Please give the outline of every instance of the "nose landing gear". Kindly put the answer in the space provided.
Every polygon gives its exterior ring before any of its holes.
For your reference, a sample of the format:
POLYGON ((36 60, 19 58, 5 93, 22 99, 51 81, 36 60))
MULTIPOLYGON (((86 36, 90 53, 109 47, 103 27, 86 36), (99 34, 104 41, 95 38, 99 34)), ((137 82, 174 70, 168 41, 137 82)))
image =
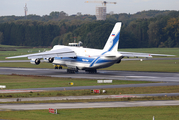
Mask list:
POLYGON ((54 65, 54 69, 62 69, 62 66, 60 65, 54 65))
POLYGON ((78 70, 76 69, 77 70, 73 69, 67 69, 67 73, 78 73, 78 70))

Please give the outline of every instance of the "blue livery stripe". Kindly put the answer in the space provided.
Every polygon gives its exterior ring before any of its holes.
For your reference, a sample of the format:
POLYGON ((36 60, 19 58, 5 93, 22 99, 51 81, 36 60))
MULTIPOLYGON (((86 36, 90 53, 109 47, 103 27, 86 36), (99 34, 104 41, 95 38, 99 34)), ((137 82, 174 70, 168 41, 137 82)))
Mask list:
POLYGON ((100 57, 106 53, 107 53, 107 51, 103 53, 98 57, 94 60, 92 62, 90 65, 91 68, 94 64, 95 63, 100 59, 100 57))
POLYGON ((112 45, 109 49, 108 51, 111 51, 118 41, 119 39, 120 31, 113 40, 113 44, 112 45))
POLYGON ((97 62, 100 58, 100 57, 106 53, 111 51, 118 41, 119 39, 120 31, 115 37, 113 40, 113 43, 109 49, 109 50, 103 53, 98 57, 94 60, 92 62, 90 65, 91 68, 96 62, 97 64, 97 62))
MULTIPOLYGON (((59 57, 55 57, 56 60, 68 60, 66 61, 70 60, 73 60, 77 62, 86 63, 90 63, 94 61, 96 59, 92 58, 79 56, 75 58, 63 57, 64 58, 59 57)), ((107 62, 111 62, 111 60, 100 59, 95 63, 102 63, 107 62)))

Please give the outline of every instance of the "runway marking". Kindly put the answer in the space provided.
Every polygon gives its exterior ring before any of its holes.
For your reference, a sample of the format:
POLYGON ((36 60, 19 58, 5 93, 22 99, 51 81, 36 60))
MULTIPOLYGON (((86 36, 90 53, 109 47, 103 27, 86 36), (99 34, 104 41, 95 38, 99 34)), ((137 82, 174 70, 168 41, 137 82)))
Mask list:
POLYGON ((129 98, 138 97, 140 96, 128 95, 112 95, 109 97, 114 98, 129 98))
MULTIPOLYGON (((28 71, 35 70, 50 70, 48 69, 42 69, 36 68, 38 69, 32 68, 0 68, 1 69, 16 70, 30 70, 28 71)), ((49 69, 52 70, 56 70, 54 69, 49 69)))
POLYGON ((46 91, 44 90, 0 90, 0 93, 13 93, 26 92, 37 92, 46 91))
MULTIPOLYGON (((17 70, 36 70, 38 69, 26 68, 0 68, 0 69, 4 69, 17 70)), ((44 69, 43 68, 43 70, 44 70, 44 69)))
POLYGON ((149 76, 114 76, 112 77, 116 77, 129 78, 160 78, 158 77, 151 76, 153 77, 149 76))
POLYGON ((157 77, 145 76, 127 76, 127 77, 140 78, 159 78, 157 77))

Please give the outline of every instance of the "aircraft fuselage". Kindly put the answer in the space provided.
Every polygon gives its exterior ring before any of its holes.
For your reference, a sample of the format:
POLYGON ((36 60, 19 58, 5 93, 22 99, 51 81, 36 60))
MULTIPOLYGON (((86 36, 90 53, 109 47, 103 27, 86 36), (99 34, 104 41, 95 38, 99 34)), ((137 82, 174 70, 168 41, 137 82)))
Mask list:
POLYGON ((72 49, 76 53, 76 57, 55 57, 53 63, 54 64, 58 65, 67 66, 69 68, 76 68, 82 70, 94 69, 98 69, 108 67, 119 61, 121 58, 122 60, 122 55, 117 52, 111 52, 97 49, 93 49, 80 47, 76 47, 64 46, 58 45, 56 46, 59 50, 59 48, 64 47, 72 49))

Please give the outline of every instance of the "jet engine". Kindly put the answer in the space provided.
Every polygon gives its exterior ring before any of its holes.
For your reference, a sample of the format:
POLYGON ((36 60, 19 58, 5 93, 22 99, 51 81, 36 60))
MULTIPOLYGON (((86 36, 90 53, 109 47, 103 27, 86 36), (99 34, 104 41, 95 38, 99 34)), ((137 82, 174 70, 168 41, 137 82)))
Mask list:
POLYGON ((49 58, 48 61, 50 63, 52 63, 54 60, 54 58, 49 58))
POLYGON ((31 64, 38 65, 40 64, 40 59, 31 59, 30 62, 31 64))

